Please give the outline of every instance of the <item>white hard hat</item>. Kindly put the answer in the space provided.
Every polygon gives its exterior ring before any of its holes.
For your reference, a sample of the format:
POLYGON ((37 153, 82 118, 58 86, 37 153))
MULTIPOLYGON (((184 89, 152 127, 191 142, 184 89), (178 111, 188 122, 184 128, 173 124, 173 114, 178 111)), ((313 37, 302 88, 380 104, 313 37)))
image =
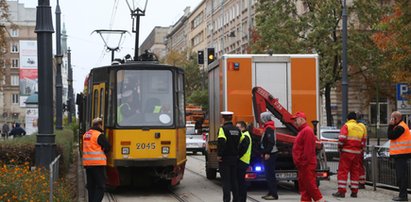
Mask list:
POLYGON ((222 115, 224 116, 233 115, 234 113, 230 111, 222 111, 221 114, 222 115))

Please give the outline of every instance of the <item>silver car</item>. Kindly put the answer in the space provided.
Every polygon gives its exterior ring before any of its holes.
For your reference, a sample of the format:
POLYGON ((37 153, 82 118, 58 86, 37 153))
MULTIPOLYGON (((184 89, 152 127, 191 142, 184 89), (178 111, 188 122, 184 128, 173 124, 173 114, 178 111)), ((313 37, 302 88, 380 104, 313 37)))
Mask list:
POLYGON ((320 131, 320 141, 323 143, 325 152, 326 153, 327 159, 328 161, 337 160, 339 159, 338 142, 338 137, 340 134, 340 130, 336 128, 332 127, 328 128, 321 128, 320 131))
POLYGON ((192 154, 197 154, 195 153, 200 152, 204 155, 205 154, 206 140, 206 135, 205 133, 201 133, 201 131, 197 131, 195 128, 195 124, 186 124, 186 151, 190 151, 194 153, 192 154))

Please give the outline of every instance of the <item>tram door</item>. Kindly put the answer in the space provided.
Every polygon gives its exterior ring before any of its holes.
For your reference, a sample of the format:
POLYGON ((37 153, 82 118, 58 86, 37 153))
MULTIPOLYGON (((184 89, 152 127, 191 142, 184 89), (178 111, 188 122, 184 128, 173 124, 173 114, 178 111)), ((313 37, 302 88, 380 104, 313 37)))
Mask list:
POLYGON ((92 109, 92 120, 95 118, 99 117, 103 119, 103 127, 104 129, 104 124, 105 116, 104 118, 105 112, 105 83, 99 83, 97 84, 93 84, 93 90, 92 109))

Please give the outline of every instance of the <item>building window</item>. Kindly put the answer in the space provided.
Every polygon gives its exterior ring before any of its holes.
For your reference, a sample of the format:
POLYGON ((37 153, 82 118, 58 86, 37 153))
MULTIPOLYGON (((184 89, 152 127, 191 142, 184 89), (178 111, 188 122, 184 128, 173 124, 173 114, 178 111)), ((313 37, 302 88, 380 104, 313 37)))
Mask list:
POLYGON ((19 102, 19 94, 12 94, 12 103, 14 104, 18 104, 19 102))
POLYGON ((12 37, 18 37, 19 35, 19 30, 17 29, 12 29, 11 34, 12 37))
POLYGON ((6 68, 6 61, 2 59, 0 61, 0 67, 2 68, 6 68))
POLYGON ((19 60, 17 59, 12 59, 12 67, 14 68, 18 68, 19 66, 19 60))
POLYGON ((16 44, 12 44, 11 47, 11 53, 18 53, 18 45, 16 44))
POLYGON ((19 76, 17 75, 11 75, 11 85, 14 86, 18 86, 19 84, 19 76))
POLYGON ((370 119, 370 124, 377 124, 378 116, 377 118, 378 111, 378 107, 379 105, 379 124, 388 124, 388 102, 385 100, 386 101, 378 102, 378 104, 377 106, 377 102, 371 102, 370 105, 370 113, 369 121, 370 119))
POLYGON ((195 17, 195 18, 192 22, 192 29, 194 29, 200 25, 203 21, 203 13, 200 13, 199 15, 195 17))

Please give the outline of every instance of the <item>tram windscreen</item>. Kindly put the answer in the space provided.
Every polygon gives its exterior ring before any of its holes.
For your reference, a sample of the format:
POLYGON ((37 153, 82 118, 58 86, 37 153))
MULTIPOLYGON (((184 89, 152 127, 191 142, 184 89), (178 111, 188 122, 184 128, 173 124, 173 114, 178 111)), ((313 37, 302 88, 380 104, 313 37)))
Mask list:
POLYGON ((173 85, 172 72, 168 70, 119 70, 117 73, 117 124, 120 126, 136 127, 157 126, 170 126, 174 124, 173 95, 173 85))

